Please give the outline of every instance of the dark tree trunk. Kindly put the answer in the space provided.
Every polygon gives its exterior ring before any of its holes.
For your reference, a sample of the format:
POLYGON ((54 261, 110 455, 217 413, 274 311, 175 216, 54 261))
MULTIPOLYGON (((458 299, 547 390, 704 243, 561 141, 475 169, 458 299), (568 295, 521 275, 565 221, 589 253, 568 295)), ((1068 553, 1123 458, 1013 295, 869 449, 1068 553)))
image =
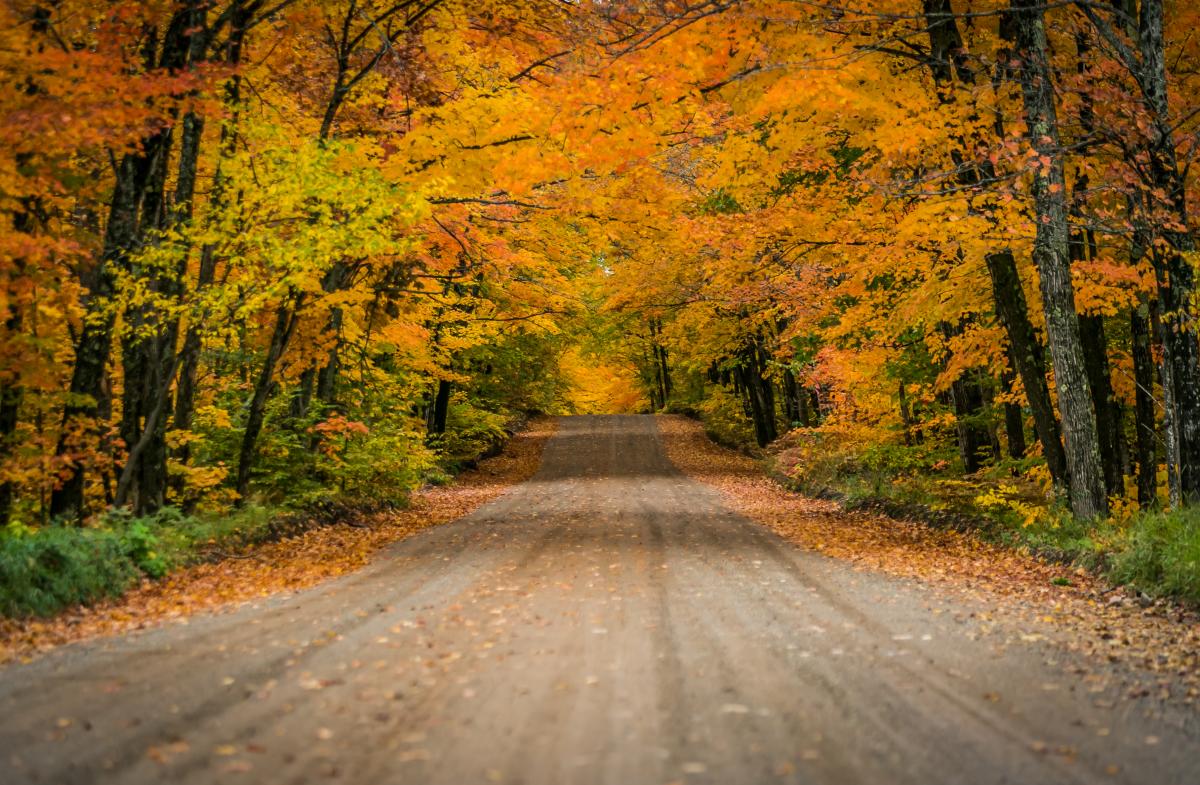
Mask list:
MULTIPOLYGON (((79 339, 70 387, 70 400, 64 408, 64 426, 80 419, 95 421, 112 344, 113 315, 107 305, 115 286, 115 269, 128 263, 128 255, 139 247, 147 232, 165 226, 165 184, 173 131, 167 126, 144 138, 140 152, 124 156, 118 167, 100 262, 88 289, 88 311, 103 310, 101 317, 88 319, 79 339)), ((154 390, 160 389, 164 364, 155 345, 160 340, 135 338, 126 342, 124 349, 126 387, 120 432, 128 448, 141 439, 140 422, 154 409, 154 390)), ((195 27, 195 15, 204 4, 201 0, 194 0, 176 12, 168 24, 160 50, 156 37, 148 34, 144 54, 148 66, 176 70, 186 64, 191 48, 191 37, 199 32, 195 27)), ((83 467, 77 465, 51 498, 51 514, 60 517, 79 517, 83 511, 83 467)), ((139 331, 147 322, 147 312, 141 311, 125 315, 131 328, 139 331)), ((142 478, 154 483, 165 482, 165 471, 148 470, 142 478)), ((153 487, 145 495, 152 507, 160 493, 153 487)), ((56 450, 61 456, 71 448, 65 436, 56 450)), ((152 456, 161 451, 151 449, 147 452, 152 456)))
POLYGON ((1069 478, 1069 496, 1072 512, 1085 520, 1107 514, 1107 501, 1099 452, 1095 414, 1083 356, 1069 260, 1069 231, 1062 154, 1044 20, 1044 5, 1037 0, 1012 0, 1012 16, 1020 66, 1019 70, 1025 115, 1031 144, 1041 158, 1051 163, 1034 171, 1032 192, 1037 231, 1033 253, 1040 275, 1040 285, 1049 343, 1057 384, 1069 478))
POLYGON ((1081 2, 1077 4, 1136 82, 1150 121, 1141 128, 1143 138, 1127 148, 1130 168, 1144 180, 1138 196, 1142 199, 1139 233, 1152 242, 1150 253, 1157 280, 1161 327, 1163 396, 1168 482, 1172 506, 1200 501, 1200 344, 1193 301, 1196 287, 1194 268, 1188 258, 1196 249, 1187 204, 1186 166, 1181 169, 1176 137, 1179 119, 1171 115, 1164 38, 1164 5, 1162 0, 1143 0, 1139 3, 1118 0, 1117 29, 1102 16, 1101 6, 1081 2), (1133 48, 1116 30, 1122 27, 1133 48), (1137 10, 1135 25, 1130 12, 1137 10))
MULTIPOLYGON (((657 347, 658 360, 660 373, 662 382, 662 388, 664 403, 669 400, 672 393, 672 384, 668 359, 668 354, 666 348, 660 343, 657 347)), ((660 325, 660 336, 661 334, 661 323, 660 325)))
POLYGON ((923 0, 923 12, 925 17, 930 44, 929 66, 935 81, 944 89, 948 89, 955 80, 966 84, 972 83, 975 77, 970 67, 970 63, 950 0, 923 0))
MULTIPOLYGON (((202 341, 200 314, 193 315, 185 333, 181 354, 183 358, 177 385, 173 427, 178 430, 190 430, 194 414, 197 375, 199 370, 202 341)), ((232 118, 220 130, 219 153, 210 196, 210 211, 216 211, 224 206, 226 198, 226 182, 221 171, 221 163, 235 152, 236 136, 237 108, 240 101, 240 75, 234 74, 225 84, 224 103, 232 112, 232 118)), ((238 3, 231 16, 230 29, 224 49, 224 61, 234 67, 240 62, 246 27, 249 18, 242 4, 238 3)), ((195 289, 198 293, 208 288, 215 279, 217 260, 216 249, 211 245, 206 245, 201 249, 195 289)), ((180 449, 178 458, 185 463, 189 457, 189 447, 185 444, 180 449)), ((197 127, 197 133, 202 132, 202 127, 197 127)))
POLYGON ((1165 450, 1165 465, 1167 478, 1168 502, 1172 508, 1177 508, 1182 502, 1179 478, 1179 442, 1176 431, 1176 417, 1174 398, 1174 386, 1172 381, 1171 366, 1167 361, 1163 335, 1165 327, 1160 317, 1161 297, 1150 300, 1149 307, 1153 353, 1162 359, 1156 364, 1163 396, 1163 439, 1165 450))
POLYGON ((1179 488, 1183 503, 1200 502, 1200 343, 1192 301, 1196 291, 1195 272, 1187 256, 1196 250, 1186 200, 1186 178, 1179 165, 1169 104, 1164 41, 1163 0, 1141 0, 1138 37, 1142 66, 1141 89, 1154 119, 1150 132, 1148 174, 1156 192, 1165 196, 1165 203, 1157 206, 1173 215, 1179 228, 1165 227, 1159 232, 1167 247, 1157 246, 1152 253, 1160 284, 1159 293, 1162 307, 1164 363, 1169 366, 1172 389, 1174 437, 1177 442, 1179 488))
MULTIPOLYGON (((984 410, 986 401, 979 371, 972 369, 964 372, 952 382, 948 394, 948 401, 955 413, 955 430, 960 456, 966 473, 971 474, 982 468, 985 451, 991 451, 993 441, 991 429, 985 421, 984 410)), ((942 322, 939 327, 947 341, 963 332, 961 327, 942 322)))
POLYGON ((800 390, 793 371, 789 368, 785 368, 783 372, 783 384, 784 412, 785 418, 790 426, 798 425, 802 426, 806 425, 801 415, 801 397, 800 390))
POLYGON ((452 388, 451 382, 439 379, 435 393, 428 410, 427 421, 427 433, 432 436, 444 434, 446 430, 449 405, 452 388))
MULTIPOLYGON (((122 343, 123 368, 125 381, 120 434, 129 452, 126 460, 133 464, 132 473, 123 471, 124 486, 131 489, 136 514, 146 514, 164 505, 167 481, 166 417, 155 415, 168 408, 172 383, 167 371, 174 367, 178 322, 174 319, 163 320, 156 308, 142 306, 125 313, 125 320, 132 329, 122 343)), ((190 217, 199 153, 200 133, 199 118, 191 115, 183 121, 184 142, 192 146, 180 149, 175 208, 168 214, 166 188, 175 130, 167 127, 146 149, 149 172, 142 191, 137 242, 162 242, 157 233, 190 217)), ((190 0, 173 15, 164 36, 158 67, 176 74, 193 64, 192 57, 202 58, 207 45, 205 22, 207 3, 202 0, 190 0)), ((133 270, 134 276, 144 278, 149 289, 167 299, 179 298, 182 282, 152 270, 133 270)), ((125 494, 118 492, 118 503, 123 503, 125 494)))
POLYGON ((982 405, 981 409, 987 416, 986 422, 983 423, 988 436, 993 461, 998 461, 1002 456, 1002 448, 999 437, 998 427, 991 416, 995 409, 995 404, 993 391, 990 385, 990 380, 984 377, 983 373, 976 373, 975 379, 980 388, 982 405))
MULTIPOLYGON (((326 332, 332 336, 333 344, 328 352, 324 363, 318 367, 306 369, 302 375, 292 407, 292 416, 301 418, 307 414, 315 394, 317 399, 328 405, 334 403, 340 364, 341 332, 344 316, 343 310, 339 307, 331 308, 325 328, 326 332)), ((345 262, 337 261, 322 278, 322 291, 326 293, 335 293, 347 287, 351 278, 351 269, 345 262)))
MULTIPOLYGON (((24 392, 20 354, 9 357, 10 367, 0 370, 0 462, 5 462, 13 455, 24 392)), ((7 306, 4 329, 10 340, 19 335, 24 328, 25 321, 20 294, 10 284, 26 276, 27 260, 19 256, 9 260, 10 266, 4 299, 7 306)), ((14 233, 24 235, 33 233, 35 226, 35 211, 40 206, 34 198, 19 199, 19 206, 12 213, 11 228, 14 233)), ((0 528, 9 523, 17 491, 17 483, 6 478, 0 485, 0 528)), ((40 38, 50 31, 50 10, 41 6, 32 8, 32 30, 40 38)), ((16 156, 17 169, 22 169, 29 165, 30 155, 22 153, 16 156)), ((23 90, 28 95, 37 95, 41 89, 31 80, 23 90)), ((39 52, 44 51, 44 43, 40 41, 33 47, 39 52)))
MULTIPOLYGON (((0 460, 6 459, 12 454, 23 393, 19 378, 19 369, 13 368, 0 384, 0 460)), ((0 483, 0 528, 8 524, 17 486, 10 480, 0 483)), ((8 301, 9 313, 5 321, 6 335, 14 336, 23 328, 23 316, 16 298, 9 296, 8 301)), ((17 224, 18 220, 14 219, 13 223, 17 224)))
POLYGON ((662 347, 660 339, 662 334, 661 322, 652 318, 649 322, 651 371, 654 382, 654 393, 652 397, 655 409, 665 408, 670 394, 670 381, 665 349, 662 347))
POLYGON ((816 425, 815 406, 812 402, 812 395, 804 387, 800 387, 798 391, 798 407, 799 421, 802 427, 812 427, 816 425))
POLYGON ((906 446, 913 446, 912 429, 912 416, 908 403, 905 383, 901 381, 898 387, 898 404, 903 430, 903 441, 906 446))
POLYGON ((1151 327, 1148 304, 1142 303, 1131 311, 1130 322, 1132 342, 1131 349, 1134 367, 1135 393, 1135 446, 1137 470, 1138 503, 1144 510, 1157 505, 1157 434, 1153 391, 1155 370, 1151 346, 1151 327))
POLYGON ((236 482, 239 506, 245 502, 249 488, 249 482, 256 455, 257 443, 264 424, 266 404, 275 385, 274 376, 278 364, 293 334, 304 299, 304 294, 297 294, 293 302, 286 302, 278 307, 271 337, 250 402, 239 457, 236 482))
POLYGON ((735 370, 735 376, 740 382, 755 430, 755 436, 758 446, 764 447, 776 439, 778 435, 775 419, 775 409, 773 388, 766 374, 765 354, 760 339, 756 338, 747 343, 741 354, 741 361, 735 370))
POLYGON ((1120 443, 1121 435, 1121 423, 1120 410, 1112 387, 1106 337, 1102 316, 1080 315, 1080 330, 1084 356, 1096 417, 1101 459, 1108 496, 1122 496, 1124 488, 1120 443))
POLYGON ((756 430, 760 433, 760 437, 766 440, 759 445, 764 446, 778 438, 774 388, 769 376, 769 358, 760 336, 755 341, 752 347, 753 367, 753 392, 760 400, 760 413, 761 423, 756 430))
MULTIPOLYGON (((14 363, 0 379, 0 461, 9 458, 13 452, 21 405, 24 395, 21 380, 21 368, 14 363)), ((5 298, 8 309, 4 324, 5 336, 16 337, 24 327, 24 316, 19 298, 10 286, 5 298)), ((0 483, 0 528, 8 523, 16 496, 16 484, 9 479, 0 483)), ((31 232, 33 222, 30 212, 31 205, 24 204, 12 216, 12 227, 14 232, 26 234, 31 232)), ((19 258, 12 261, 13 281, 25 275, 26 261, 19 258)))
MULTIPOLYGON (((1080 330, 1084 359, 1095 412, 1099 449, 1106 489, 1109 497, 1124 497, 1123 456, 1127 455, 1122 430, 1121 409, 1113 391, 1103 317, 1080 314, 1080 330)), ((1078 172, 1073 183, 1070 216, 1079 224, 1070 230, 1069 255, 1072 263, 1093 259, 1098 254, 1094 231, 1083 227, 1086 217, 1085 205, 1089 182, 1087 172, 1078 172)), ((1080 126, 1085 134, 1093 134, 1095 113, 1091 96, 1084 93, 1079 111, 1080 126)), ((1087 79, 1087 56, 1090 46, 1087 36, 1080 31, 1075 37, 1078 59, 1077 71, 1087 79)))
MULTIPOLYGON (((1013 255, 1009 250, 1003 250, 986 255, 986 262, 992 285, 995 310, 1006 333, 1033 416, 1035 431, 1041 444, 1053 482, 1060 487, 1067 484, 1067 461, 1062 445, 1061 432, 1049 393, 1042 347, 1028 316, 1028 309, 1013 255)), ((973 85, 975 79, 950 0, 924 0, 923 5, 930 42, 930 67, 936 82, 945 91, 955 80, 966 85, 973 85)), ((971 167, 963 166, 960 182, 966 185, 978 183, 980 173, 971 167)), ((1010 19, 1005 19, 1001 31, 1007 41, 1011 38, 1010 19)), ((1003 138, 1003 122, 998 114, 996 134, 1003 138)), ((995 175, 988 164, 983 164, 985 176, 995 175)), ((955 157, 962 164, 962 155, 959 151, 955 157)), ((950 96, 943 96, 944 103, 950 96)))
MULTIPOLYGON (((109 304, 115 290, 115 268, 124 263, 127 254, 135 245, 138 227, 138 210, 148 170, 146 156, 130 154, 123 157, 118 165, 101 256, 87 283, 87 309, 89 316, 84 322, 77 345, 63 418, 64 434, 57 446, 56 455, 63 458, 74 447, 68 435, 75 427, 95 428, 111 349, 114 318, 109 304)), ((54 518, 80 519, 84 512, 85 468, 76 461, 62 483, 51 495, 50 514, 54 518)))
MULTIPOLYGON (((196 383, 198 374, 202 342, 201 325, 190 323, 186 331, 181 352, 183 360, 177 385, 173 427, 179 430, 190 430, 195 410, 196 383)), ((217 261, 214 249, 207 247, 202 250, 196 282, 197 290, 207 288, 214 281, 217 261)), ((186 461, 190 455, 186 444, 181 449, 179 459, 186 461)))
POLYGON ((343 314, 341 309, 336 309, 331 315, 329 329, 335 337, 335 346, 330 351, 326 363, 320 370, 317 376, 316 393, 318 400, 330 406, 336 402, 337 382, 340 370, 340 349, 343 314))
POLYGON ((991 451, 992 441, 989 430, 982 421, 984 404, 982 387, 974 376, 974 372, 967 372, 950 385, 950 400, 956 416, 956 432, 960 456, 966 473, 971 475, 983 468, 985 455, 991 451))
MULTIPOLYGON (((1004 405, 1005 430, 1009 456, 1014 460, 1018 460, 1024 457, 1027 450, 1024 426, 1024 416, 1021 406, 1009 400, 1004 405)), ((1011 396, 1013 392, 1014 380, 1011 351, 1009 357, 1009 366, 1002 375, 1001 382, 1005 394, 1011 396)))

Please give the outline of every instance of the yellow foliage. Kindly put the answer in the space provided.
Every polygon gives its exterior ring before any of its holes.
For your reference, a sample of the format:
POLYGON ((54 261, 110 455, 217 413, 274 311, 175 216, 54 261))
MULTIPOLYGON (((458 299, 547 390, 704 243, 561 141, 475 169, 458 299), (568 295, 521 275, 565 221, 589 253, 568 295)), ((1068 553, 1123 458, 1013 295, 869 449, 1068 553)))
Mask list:
POLYGON ((578 348, 573 348, 562 355, 559 368, 568 386, 565 401, 570 412, 580 414, 609 414, 632 413, 644 410, 649 405, 645 395, 636 383, 632 372, 629 368, 583 357, 578 348))

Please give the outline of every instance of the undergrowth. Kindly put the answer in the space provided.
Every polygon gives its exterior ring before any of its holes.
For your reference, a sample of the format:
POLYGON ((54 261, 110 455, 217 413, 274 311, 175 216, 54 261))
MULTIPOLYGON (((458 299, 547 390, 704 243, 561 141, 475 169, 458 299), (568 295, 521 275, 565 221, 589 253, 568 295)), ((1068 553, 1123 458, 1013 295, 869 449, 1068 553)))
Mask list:
POLYGON ((280 517, 265 508, 254 506, 219 514, 187 515, 174 508, 165 508, 152 516, 136 517, 123 510, 113 510, 86 526, 52 525, 34 528, 13 525, 0 532, 0 615, 11 617, 48 616, 71 606, 91 603, 104 598, 118 596, 140 580, 161 578, 173 569, 208 558, 215 549, 236 547, 268 538, 272 523, 280 517))
POLYGON ((167 506, 151 516, 138 517, 126 510, 110 510, 81 526, 58 523, 32 527, 16 521, 0 531, 0 616, 15 618, 50 616, 71 607, 121 595, 141 580, 160 578, 188 564, 219 559, 251 545, 293 536, 316 526, 334 524, 385 508, 405 504, 409 490, 424 483, 439 485, 449 483, 455 473, 473 464, 479 457, 497 453, 510 436, 504 417, 459 402, 451 411, 447 432, 429 446, 439 459, 414 461, 405 451, 412 446, 401 433, 390 444, 378 436, 370 442, 353 433, 348 436, 337 434, 336 448, 317 458, 327 463, 337 461, 345 482, 341 489, 302 486, 289 496, 261 496, 261 501, 240 507, 197 508, 193 513, 167 506))
POLYGON ((139 546, 127 544, 119 532, 103 529, 86 529, 51 526, 26 535, 5 534, 0 541, 0 612, 7 616, 49 615, 67 606, 118 595, 131 586, 142 574, 132 556, 139 546))

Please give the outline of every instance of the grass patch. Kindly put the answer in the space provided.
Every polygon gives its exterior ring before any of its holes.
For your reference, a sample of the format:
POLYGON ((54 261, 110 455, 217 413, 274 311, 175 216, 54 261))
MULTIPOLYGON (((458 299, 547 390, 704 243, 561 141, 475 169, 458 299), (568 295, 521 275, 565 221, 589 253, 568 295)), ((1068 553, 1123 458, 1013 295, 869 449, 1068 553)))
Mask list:
POLYGON ((1114 581, 1134 586, 1152 596, 1176 597, 1200 604, 1200 508, 1186 508, 1176 511, 1143 514, 1136 517, 1113 537, 1116 544, 1108 561, 1107 572, 1114 581))

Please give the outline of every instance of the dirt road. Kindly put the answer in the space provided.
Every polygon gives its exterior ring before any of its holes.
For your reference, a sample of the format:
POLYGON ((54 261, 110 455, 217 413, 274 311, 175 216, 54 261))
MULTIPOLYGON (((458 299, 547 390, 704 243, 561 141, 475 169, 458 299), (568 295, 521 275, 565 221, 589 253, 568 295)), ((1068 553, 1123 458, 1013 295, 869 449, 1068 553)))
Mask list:
POLYGON ((978 635, 979 611, 922 586, 855 570, 840 562, 800 551, 722 507, 714 491, 678 474, 665 459, 651 417, 565 418, 536 478, 456 523, 430 530, 392 547, 367 570, 302 593, 120 639, 67 647, 27 665, 0 669, 0 783, 169 782, 511 784, 832 783, 1200 783, 1200 731, 1195 713, 1109 692, 1071 676, 1070 661, 1046 643, 1007 643, 1013 635, 978 635))

